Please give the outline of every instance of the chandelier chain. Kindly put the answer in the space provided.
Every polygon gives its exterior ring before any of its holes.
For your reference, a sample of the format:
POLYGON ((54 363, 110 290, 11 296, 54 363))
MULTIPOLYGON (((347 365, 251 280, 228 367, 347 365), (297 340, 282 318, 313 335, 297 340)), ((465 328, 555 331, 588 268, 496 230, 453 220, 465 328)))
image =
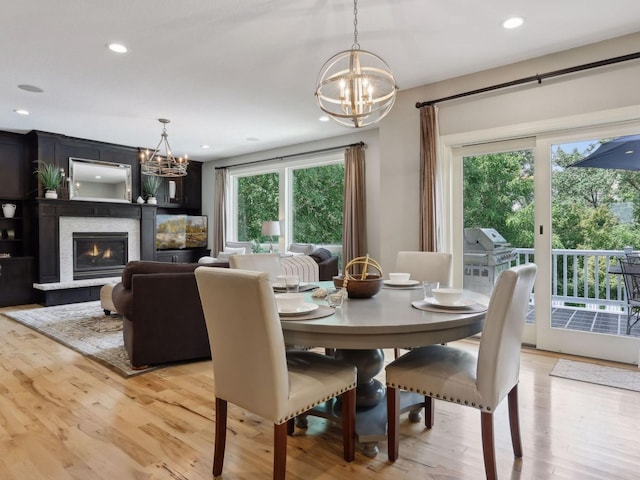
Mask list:
POLYGON ((352 50, 359 50, 360 46, 358 42, 358 35, 357 24, 358 26, 357 15, 358 12, 357 7, 357 0, 354 0, 354 42, 352 46, 352 50))

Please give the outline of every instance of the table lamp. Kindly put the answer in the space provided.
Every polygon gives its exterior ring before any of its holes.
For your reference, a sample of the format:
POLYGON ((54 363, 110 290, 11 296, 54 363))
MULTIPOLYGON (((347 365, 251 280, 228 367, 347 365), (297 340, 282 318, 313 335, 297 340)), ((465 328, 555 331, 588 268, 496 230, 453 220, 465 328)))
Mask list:
POLYGON ((280 225, 279 221, 263 221, 261 231, 262 235, 269 236, 270 247, 268 252, 273 253, 273 236, 280 236, 280 225))

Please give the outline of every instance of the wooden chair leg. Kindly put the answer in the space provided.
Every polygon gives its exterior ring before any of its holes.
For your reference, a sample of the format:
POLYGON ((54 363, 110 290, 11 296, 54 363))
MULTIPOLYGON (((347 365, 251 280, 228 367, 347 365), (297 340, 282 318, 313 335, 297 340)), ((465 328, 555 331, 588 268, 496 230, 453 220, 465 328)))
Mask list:
POLYGON ((497 471, 495 457, 494 428, 493 430, 493 415, 492 413, 481 411, 481 421, 482 443, 484 459, 486 478, 488 480, 497 480, 497 471))
POLYGON ((227 417, 227 401, 216 397, 215 402, 215 415, 216 419, 215 430, 214 460, 213 465, 213 476, 219 476, 222 474, 226 439, 227 417))
POLYGON ((356 392, 355 388, 346 392, 341 395, 342 409, 343 449, 343 456, 346 462, 352 462, 355 457, 355 426, 356 404, 356 392))
POLYGON ((508 394, 508 406, 510 427, 513 450, 516 457, 521 458, 523 455, 521 440, 519 421, 518 389, 517 383, 508 394))
POLYGON ((400 390, 393 387, 387 387, 386 393, 387 403, 387 418, 388 456, 389 460, 394 461, 398 458, 399 452, 399 427, 400 401, 400 390))
POLYGON ((284 480, 286 472, 287 439, 288 422, 278 425, 274 425, 274 455, 273 478, 275 480, 284 480))
POLYGON ((293 418, 287 421, 287 431, 288 435, 293 435, 295 431, 295 421, 293 418))
POLYGON ((394 348, 394 357, 396 360, 399 356, 399 348, 394 348))
POLYGON ((433 427, 434 423, 434 403, 433 397, 425 396, 425 426, 429 429, 433 427))

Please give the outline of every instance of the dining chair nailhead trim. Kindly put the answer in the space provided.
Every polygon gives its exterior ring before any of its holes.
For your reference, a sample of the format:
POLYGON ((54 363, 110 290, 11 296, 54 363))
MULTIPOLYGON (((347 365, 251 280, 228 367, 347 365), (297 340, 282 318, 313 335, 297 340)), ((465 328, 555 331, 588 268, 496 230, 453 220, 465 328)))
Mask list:
POLYGON ((314 407, 332 399, 356 387, 355 382, 349 386, 351 387, 341 389, 333 395, 326 396, 325 398, 310 405, 305 406, 302 410, 299 410, 294 413, 287 415, 275 423, 280 424, 284 423, 289 420, 303 414, 314 407))
POLYGON ((388 387, 396 388, 401 390, 419 393, 422 395, 437 399, 454 403, 462 404, 490 412, 492 411, 492 407, 486 406, 486 407, 481 404, 476 405, 476 403, 461 399, 452 397, 447 398, 446 396, 439 393, 429 392, 425 390, 417 389, 410 387, 399 385, 392 382, 387 382, 386 385, 388 387))

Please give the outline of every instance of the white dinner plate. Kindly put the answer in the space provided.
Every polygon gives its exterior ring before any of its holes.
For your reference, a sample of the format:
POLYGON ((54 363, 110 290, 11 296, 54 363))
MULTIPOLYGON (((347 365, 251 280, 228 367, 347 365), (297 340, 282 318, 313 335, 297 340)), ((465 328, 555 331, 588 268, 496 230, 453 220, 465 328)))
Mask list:
POLYGON ((279 311, 280 316, 292 316, 303 315, 319 308, 319 305, 314 303, 305 303, 299 307, 294 311, 289 312, 285 312, 279 311))
POLYGON ((424 302, 433 306, 445 308, 458 308, 462 309, 467 308, 477 303, 474 300, 462 298, 453 303, 446 303, 440 302, 434 298, 429 297, 424 299, 424 302))
MULTIPOLYGON (((275 289, 282 289, 282 290, 286 289, 286 284, 276 282, 272 284, 272 287, 275 289)), ((307 282, 299 282, 299 288, 305 287, 310 284, 307 282)))
POLYGON ((417 285, 421 282, 417 280, 410 280, 402 282, 393 282, 390 280, 385 280, 383 281, 384 285, 391 286, 402 287, 413 286, 417 285))

